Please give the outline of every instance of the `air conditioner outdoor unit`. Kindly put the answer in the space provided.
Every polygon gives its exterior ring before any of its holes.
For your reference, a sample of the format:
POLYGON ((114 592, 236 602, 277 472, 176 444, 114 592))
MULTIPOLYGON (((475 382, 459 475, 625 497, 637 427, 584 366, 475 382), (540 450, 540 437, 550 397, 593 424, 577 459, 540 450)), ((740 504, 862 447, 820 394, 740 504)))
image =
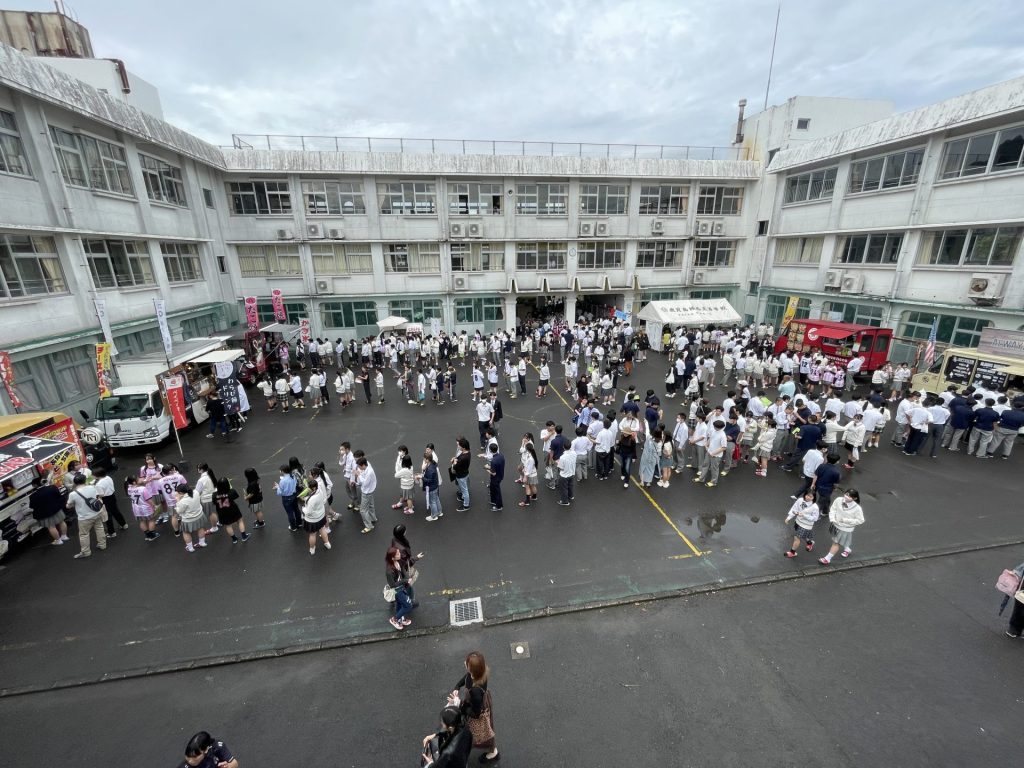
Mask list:
POLYGON ((461 223, 450 223, 450 237, 464 237, 464 225, 461 223))
POLYGON ((324 294, 332 292, 332 287, 329 280, 316 280, 316 290, 318 294, 324 294))
POLYGON ((711 235, 713 222, 706 220, 698 220, 696 228, 698 236, 706 236, 711 235))
POLYGON ((840 293, 858 293, 862 291, 864 282, 864 276, 860 274, 851 274, 843 277, 841 282, 840 289, 840 293))
POLYGON ((595 227, 594 222, 581 222, 579 226, 579 232, 580 236, 587 237, 593 237, 594 235, 595 227))
POLYGON ((706 275, 705 271, 698 270, 693 273, 693 284, 704 284, 706 280, 706 275))
POLYGON ((664 234, 664 229, 665 221, 656 219, 651 221, 651 233, 657 235, 664 234))
POLYGON ((328 230, 329 234, 329 238, 339 240, 344 239, 345 235, 344 230, 339 228, 332 228, 328 230))
POLYGON ((826 274, 824 287, 829 288, 841 288, 843 277, 843 270, 828 270, 826 274))
POLYGON ((469 225, 466 227, 467 235, 470 237, 483 237, 483 227, 481 223, 477 222, 467 224, 469 225))
POLYGON ((291 230, 285 229, 277 229, 277 238, 281 240, 287 240, 293 238, 293 234, 291 230))
POLYGON ((609 224, 606 222, 597 222, 595 226, 595 236, 607 236, 609 233, 609 224))
POLYGON ((1006 275, 997 273, 991 274, 980 273, 971 275, 967 293, 968 298, 980 305, 989 305, 997 303, 1002 297, 1006 275))
POLYGON ((455 276, 453 279, 453 290, 468 290, 468 279, 464 276, 455 276))
POLYGON ((715 236, 720 236, 723 234, 724 224, 723 222, 714 222, 712 228, 712 234, 715 236))
POLYGON ((310 238, 320 238, 323 236, 321 226, 318 224, 307 224, 307 236, 310 238))

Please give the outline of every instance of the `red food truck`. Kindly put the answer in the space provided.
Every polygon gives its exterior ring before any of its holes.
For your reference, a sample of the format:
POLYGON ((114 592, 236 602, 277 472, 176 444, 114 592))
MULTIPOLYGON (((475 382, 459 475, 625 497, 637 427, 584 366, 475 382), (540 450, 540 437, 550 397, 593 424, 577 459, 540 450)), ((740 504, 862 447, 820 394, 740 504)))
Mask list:
POLYGON ((776 341, 773 353, 777 355, 784 351, 821 354, 830 360, 844 365, 853 358, 862 355, 866 358, 860 374, 869 373, 884 365, 888 361, 893 331, 888 328, 818 319, 793 319, 776 341))

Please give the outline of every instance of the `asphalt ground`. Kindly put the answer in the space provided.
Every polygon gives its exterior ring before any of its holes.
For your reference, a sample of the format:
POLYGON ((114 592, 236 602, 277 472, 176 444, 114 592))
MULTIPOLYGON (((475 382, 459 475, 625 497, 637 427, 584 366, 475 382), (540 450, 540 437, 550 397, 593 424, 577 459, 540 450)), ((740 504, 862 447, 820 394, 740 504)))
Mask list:
MULTIPOLYGON (((405 443, 416 457, 427 442, 435 442, 443 465, 454 452, 456 435, 465 434, 475 448, 478 432, 465 369, 460 369, 460 402, 421 408, 404 403, 391 383, 386 406, 356 404, 343 414, 335 402, 322 411, 265 414, 257 391, 252 392, 253 414, 244 430, 225 443, 197 429, 181 435, 191 467, 204 460, 239 485, 245 466, 256 466, 264 480, 268 526, 234 547, 223 532, 210 537, 209 548, 189 556, 165 525, 163 538, 147 544, 133 527, 84 562, 71 559, 78 546, 50 547, 45 536, 37 536, 32 548, 8 559, 0 573, 0 694, 181 667, 213 660, 389 636, 389 606, 380 598, 391 526, 404 522, 414 549, 424 551, 413 628, 443 630, 448 624, 450 598, 481 596, 485 619, 495 621, 667 593, 700 585, 721 585, 821 568, 806 552, 791 562, 782 557, 791 530, 782 522, 800 478, 771 468, 766 480, 743 464, 713 490, 676 478, 668 490, 592 480, 580 485, 572 508, 557 507, 554 493, 541 487, 541 503, 520 510, 514 472, 519 437, 551 419, 570 426, 569 406, 552 389, 543 401, 532 396, 535 374, 529 376, 527 398, 503 399, 501 440, 510 464, 504 485, 505 511, 492 513, 487 507, 481 460, 474 458, 471 512, 456 513, 453 484, 441 487, 445 517, 437 523, 425 523, 422 501, 414 518, 389 509, 399 492, 392 475, 396 446, 405 443), (359 535, 359 518, 347 512, 332 536, 334 550, 310 556, 303 533, 290 533, 271 489, 278 464, 295 454, 308 466, 320 458, 332 468, 342 439, 365 451, 378 474, 377 508, 381 523, 373 534, 359 535)), ((982 461, 959 454, 907 458, 884 442, 881 451, 869 451, 845 485, 859 489, 867 521, 855 534, 855 560, 1024 540, 1019 523, 1020 451, 1009 461, 982 461)), ((628 382, 663 393, 663 366, 650 359, 628 382)), ((142 450, 119 455, 124 469, 141 465, 142 450)), ((177 459, 173 441, 157 452, 162 461, 177 459)), ((669 422, 678 406, 663 400, 669 422)), ((717 387, 712 399, 724 398, 725 388, 717 387)))
MULTIPOLYGON (((191 734, 203 728, 225 740, 245 768, 296 766, 343 768, 415 765, 421 738, 435 727, 435 718, 468 650, 482 650, 489 661, 497 742, 504 767, 659 765, 732 768, 823 765, 839 768, 981 766, 1018 764, 1022 710, 1019 680, 1024 641, 1006 638, 993 584, 1001 570, 1024 560, 1024 547, 1018 546, 878 567, 840 571, 792 581, 436 635, 0 699, 4 762, 10 766, 176 765, 191 734), (511 645, 528 643, 529 657, 512 660, 511 645)), ((50 664, 66 663, 55 652, 50 664)))

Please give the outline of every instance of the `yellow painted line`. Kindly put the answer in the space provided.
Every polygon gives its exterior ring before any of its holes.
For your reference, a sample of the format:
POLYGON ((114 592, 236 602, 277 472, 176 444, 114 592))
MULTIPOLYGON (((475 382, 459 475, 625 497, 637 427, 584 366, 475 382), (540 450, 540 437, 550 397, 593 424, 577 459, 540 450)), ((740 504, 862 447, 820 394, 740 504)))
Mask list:
MULTIPOLYGON (((683 533, 659 504, 654 499, 637 479, 631 477, 631 481, 643 494, 650 503, 676 533, 686 544, 690 549, 694 556, 702 556, 704 553, 694 545, 690 539, 683 533)), ((548 387, 571 412, 573 408, 565 399, 557 387, 551 387, 550 380, 548 387)), ((531 366, 539 373, 538 367, 531 362, 531 366)))

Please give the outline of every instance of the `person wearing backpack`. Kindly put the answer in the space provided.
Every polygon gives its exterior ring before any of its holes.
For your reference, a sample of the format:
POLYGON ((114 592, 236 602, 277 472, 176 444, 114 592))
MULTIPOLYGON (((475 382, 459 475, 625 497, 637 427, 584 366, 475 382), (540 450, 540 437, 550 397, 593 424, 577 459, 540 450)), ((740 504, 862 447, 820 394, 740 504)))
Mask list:
POLYGON ((90 532, 95 531, 97 549, 104 550, 108 547, 103 523, 104 511, 104 504, 99 498, 95 487, 87 485, 87 477, 81 472, 74 474, 72 487, 65 506, 69 509, 74 509, 78 519, 78 529, 81 551, 74 556, 76 560, 91 557, 90 532))

